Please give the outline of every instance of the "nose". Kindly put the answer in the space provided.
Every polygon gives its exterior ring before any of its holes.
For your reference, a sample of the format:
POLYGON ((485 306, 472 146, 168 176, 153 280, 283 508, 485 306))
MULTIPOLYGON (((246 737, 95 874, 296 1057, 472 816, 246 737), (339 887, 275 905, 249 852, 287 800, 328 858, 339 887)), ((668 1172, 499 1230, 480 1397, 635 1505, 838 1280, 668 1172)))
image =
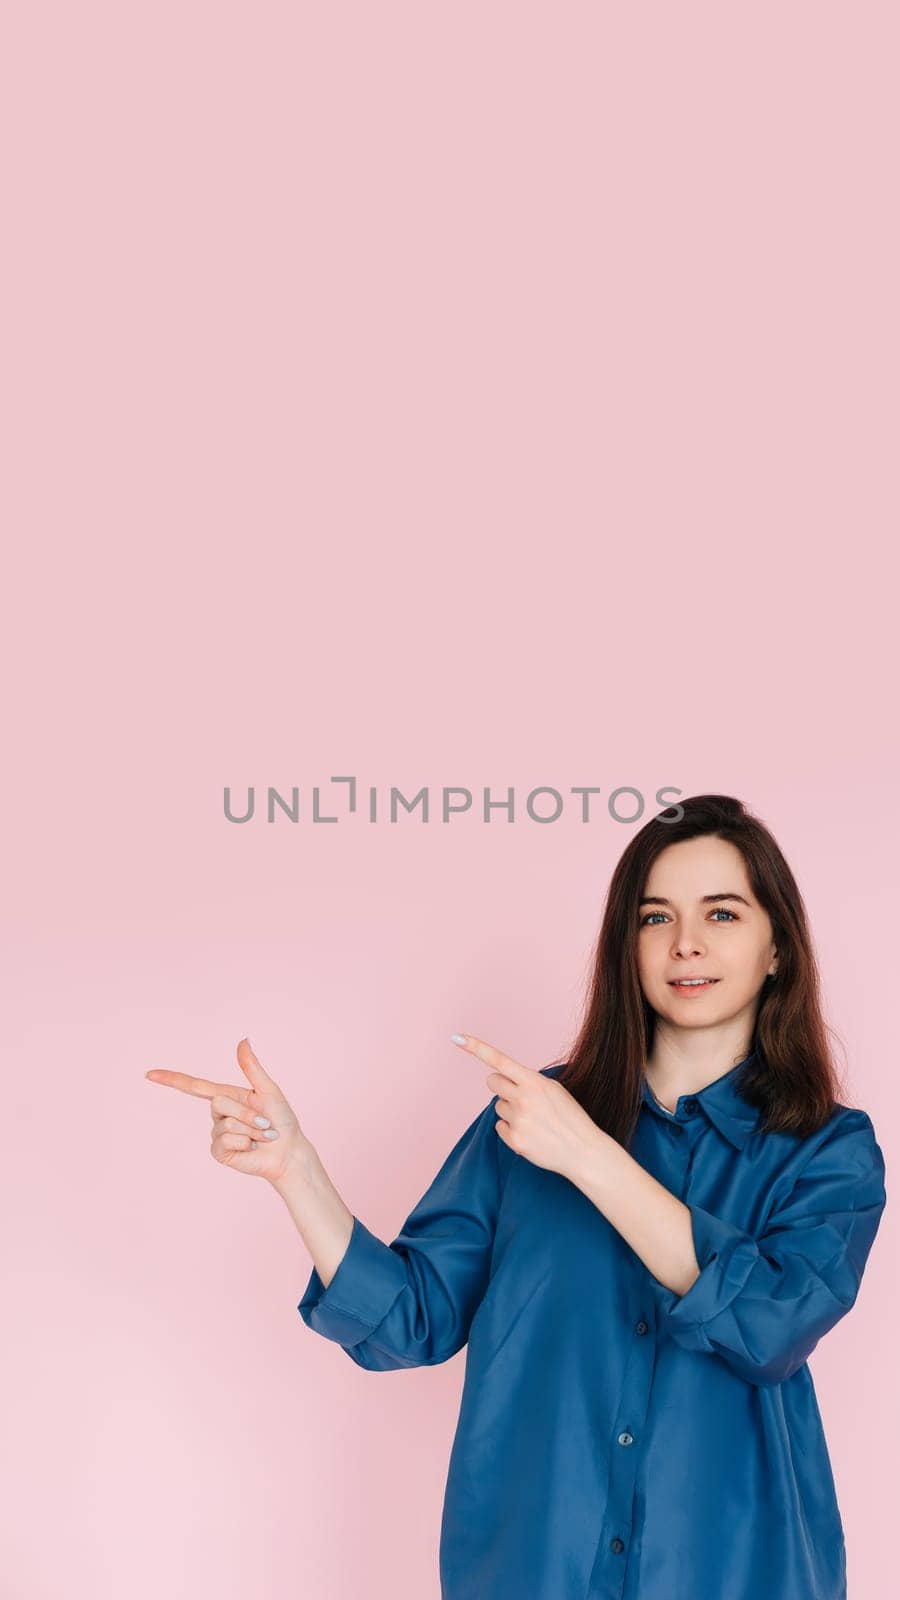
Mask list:
POLYGON ((702 954, 704 948, 701 940, 689 930, 684 930, 679 937, 674 940, 672 948, 673 954, 686 959, 702 954))

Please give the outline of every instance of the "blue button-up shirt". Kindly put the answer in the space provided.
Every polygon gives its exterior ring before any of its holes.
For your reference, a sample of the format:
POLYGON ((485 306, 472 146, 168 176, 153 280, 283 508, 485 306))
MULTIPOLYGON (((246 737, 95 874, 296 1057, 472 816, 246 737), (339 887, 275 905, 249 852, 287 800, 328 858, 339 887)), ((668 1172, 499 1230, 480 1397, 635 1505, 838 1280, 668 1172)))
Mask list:
POLYGON ((569 1180, 514 1153, 496 1134, 495 1096, 464 1132, 390 1246, 354 1217, 351 1240, 326 1290, 315 1268, 298 1309, 307 1326, 337 1343, 365 1370, 384 1371, 443 1362, 467 1345, 464 1385, 446 1484, 440 1543, 441 1600, 842 1600, 846 1595, 844 1536, 808 1357, 820 1339, 853 1305, 886 1200, 883 1156, 867 1113, 839 1105, 825 1128, 806 1138, 759 1130, 760 1113, 738 1093, 742 1062, 668 1112, 655 1101, 647 1085, 629 1150, 638 1162, 689 1207, 700 1275, 682 1296, 663 1286, 595 1205, 569 1180))

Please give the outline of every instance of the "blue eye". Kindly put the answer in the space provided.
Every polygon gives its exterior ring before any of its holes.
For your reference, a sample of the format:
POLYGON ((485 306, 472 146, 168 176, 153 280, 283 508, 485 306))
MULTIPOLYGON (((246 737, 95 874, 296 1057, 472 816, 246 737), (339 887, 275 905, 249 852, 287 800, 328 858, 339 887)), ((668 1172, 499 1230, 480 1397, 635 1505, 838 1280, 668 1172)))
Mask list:
MULTIPOLYGON (((726 917, 730 920, 737 920, 735 914, 726 908, 720 907, 714 910, 713 916, 717 917, 722 916, 726 917)), ((651 925, 651 920, 655 917, 664 918, 665 914, 660 912, 655 912, 644 915, 640 922, 640 926, 651 925)))

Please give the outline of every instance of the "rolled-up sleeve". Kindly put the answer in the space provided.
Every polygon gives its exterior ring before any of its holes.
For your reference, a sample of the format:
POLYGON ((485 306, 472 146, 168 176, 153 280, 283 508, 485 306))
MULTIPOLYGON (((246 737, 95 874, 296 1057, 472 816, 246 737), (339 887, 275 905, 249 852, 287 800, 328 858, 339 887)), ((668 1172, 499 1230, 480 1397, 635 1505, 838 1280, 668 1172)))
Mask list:
POLYGON ((339 1344, 356 1363, 371 1371, 437 1364, 448 1359, 466 1343, 471 1320, 487 1288, 501 1188, 500 1141, 496 1132, 495 1096, 463 1133, 390 1245, 375 1236, 355 1214, 348 1247, 326 1289, 315 1267, 297 1309, 308 1328, 339 1344))
POLYGON ((779 1384, 800 1369, 819 1341, 853 1306, 886 1201, 884 1160, 869 1116, 851 1107, 838 1117, 833 1131, 814 1151, 784 1202, 774 1212, 764 1232, 756 1237, 687 1201, 700 1274, 681 1297, 651 1277, 661 1325, 684 1348, 721 1357, 740 1377, 755 1385, 779 1384))

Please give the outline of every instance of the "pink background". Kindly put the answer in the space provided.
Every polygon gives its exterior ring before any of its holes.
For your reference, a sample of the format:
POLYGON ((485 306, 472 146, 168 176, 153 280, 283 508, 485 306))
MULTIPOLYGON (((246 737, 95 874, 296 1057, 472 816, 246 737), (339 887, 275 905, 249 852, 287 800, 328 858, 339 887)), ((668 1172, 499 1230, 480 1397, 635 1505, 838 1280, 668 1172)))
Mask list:
MULTIPOLYGON (((478 1034, 533 1065, 562 1057, 576 1026, 609 872, 634 830, 605 814, 610 789, 637 786, 651 816, 657 787, 740 794, 773 826, 805 891, 852 1101, 870 1111, 891 1172, 896 1111, 896 615, 898 298, 896 7, 887 4, 217 5, 29 4, 6 15, 2 60, 5 506, 4 1216, 4 1594, 18 1600, 188 1599, 421 1600, 437 1596, 438 1519, 465 1363, 375 1376, 305 1328, 296 1310, 312 1261, 275 1194, 211 1161, 208 1106, 145 1082, 152 1065, 242 1082, 234 1051, 244 1032, 284 1087, 350 1208, 389 1240, 488 1094, 484 1069, 448 1042, 454 1028, 478 1034), (477 804, 453 823, 367 820, 367 790, 470 787, 477 804), (300 789, 302 822, 226 824, 224 785, 300 789), (332 815, 332 775, 357 775, 360 809, 336 825, 311 824, 312 785, 332 815), (531 823, 523 799, 535 785, 559 787, 568 803, 559 823, 531 823), (480 820, 484 787, 517 793, 517 822, 480 820), (571 786, 598 784, 597 821, 584 826, 571 786)), ((857 1306, 811 1358, 846 1527, 851 1600, 882 1600, 898 1465, 897 1238, 890 1203, 857 1306)))

